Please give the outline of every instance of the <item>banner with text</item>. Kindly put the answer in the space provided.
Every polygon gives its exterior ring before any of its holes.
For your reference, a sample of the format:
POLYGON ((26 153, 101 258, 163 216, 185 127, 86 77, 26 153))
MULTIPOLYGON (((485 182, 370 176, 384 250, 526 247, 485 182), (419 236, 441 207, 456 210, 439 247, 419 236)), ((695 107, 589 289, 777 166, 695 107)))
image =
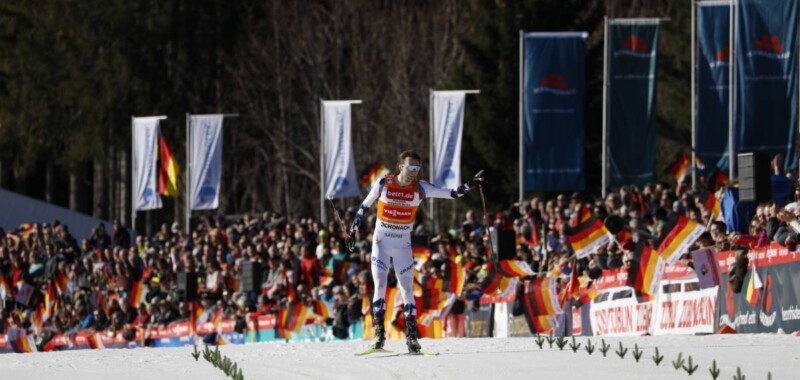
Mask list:
POLYGON ((147 210, 160 209, 162 206, 161 198, 158 192, 157 169, 158 145, 160 130, 160 118, 156 117, 139 117, 133 119, 133 168, 135 181, 134 188, 135 193, 133 202, 134 212, 138 210, 147 210))
POLYGON ((729 76, 730 58, 729 1, 699 1, 697 5, 697 60, 695 69, 696 117, 695 131, 696 141, 696 153, 704 163, 710 164, 709 168, 716 167, 727 170, 728 166, 729 96, 729 76))
POLYGON ((433 150, 432 165, 433 185, 445 188, 457 188, 461 183, 460 166, 461 160, 461 145, 462 141, 465 99, 465 92, 455 91, 434 91, 432 98, 433 122, 433 150))
POLYGON ((195 115, 190 117, 190 131, 189 152, 191 163, 189 170, 190 198, 189 202, 191 210, 199 210, 216 209, 218 205, 222 165, 222 138, 223 115, 195 115))
POLYGON ((523 192, 543 191, 580 191, 585 189, 584 162, 584 139, 585 69, 586 33, 574 32, 558 33, 527 33, 523 35, 523 100, 522 140, 521 147, 523 192))
POLYGON ((323 101, 323 139, 324 143, 323 156, 324 168, 322 182, 326 198, 337 198, 356 197, 360 195, 351 142, 351 103, 343 101, 323 101))
POLYGON ((797 168, 797 155, 795 149, 795 137, 797 126, 798 81, 797 72, 798 67, 797 48, 798 0, 771 1, 755 0, 738 0, 735 26, 735 112, 734 117, 736 153, 763 152, 783 155, 783 167, 788 170, 797 168))
POLYGON ((656 72, 659 19, 618 19, 608 21, 608 54, 606 58, 608 66, 607 121, 607 135, 609 186, 614 187, 635 184, 641 186, 655 180, 656 79, 656 72))

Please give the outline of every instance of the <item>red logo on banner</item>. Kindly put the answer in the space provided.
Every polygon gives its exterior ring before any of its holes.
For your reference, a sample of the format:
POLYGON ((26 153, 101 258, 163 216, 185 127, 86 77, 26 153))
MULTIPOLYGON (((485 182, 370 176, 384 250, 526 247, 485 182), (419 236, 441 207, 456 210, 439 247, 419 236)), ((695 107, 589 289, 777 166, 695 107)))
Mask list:
POLYGON ((783 46, 780 41, 778 35, 772 35, 762 34, 762 36, 756 41, 754 46, 756 50, 758 50, 776 53, 783 53, 783 46))
POLYGON ((565 90, 569 87, 563 75, 550 73, 541 80, 541 86, 546 87, 557 89, 565 90))
POLYGON ((623 42, 622 49, 634 51, 634 52, 647 53, 650 51, 650 48, 643 38, 635 35, 631 35, 630 37, 623 42))
POLYGON ((725 288, 727 288, 725 297, 726 303, 726 312, 728 316, 732 319, 734 318, 735 314, 735 308, 732 288, 730 285, 725 288))
POLYGON ((388 199, 392 200, 409 201, 413 201, 415 197, 415 191, 388 189, 386 194, 388 199))
POLYGON ((772 275, 768 274, 765 281, 764 286, 764 292, 763 294, 764 300, 762 300, 762 308, 765 312, 769 313, 772 308, 772 301, 773 297, 772 292, 772 275))
POLYGON ((716 60, 719 61, 729 61, 730 57, 730 49, 729 45, 725 45, 725 47, 721 50, 719 50, 716 54, 716 60))

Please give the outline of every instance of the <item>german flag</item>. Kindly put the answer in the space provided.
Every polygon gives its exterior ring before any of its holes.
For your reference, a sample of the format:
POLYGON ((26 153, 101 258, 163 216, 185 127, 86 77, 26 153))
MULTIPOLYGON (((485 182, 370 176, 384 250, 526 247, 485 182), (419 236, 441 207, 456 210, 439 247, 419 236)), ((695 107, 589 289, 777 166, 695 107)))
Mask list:
POLYGON ((648 207, 645 200, 643 196, 639 194, 638 190, 634 186, 631 190, 631 199, 634 205, 640 212, 642 216, 648 211, 648 207))
POLYGON ((57 299, 56 297, 54 281, 51 281, 48 286, 47 290, 44 295, 44 307, 45 307, 42 321, 46 321, 49 317, 54 315, 53 307, 57 299))
POLYGON ((59 270, 57 270, 53 278, 53 280, 55 283, 58 293, 63 296, 63 295, 67 294, 68 278, 66 274, 59 270))
POLYGON ((8 297, 14 297, 14 294, 13 289, 9 284, 9 283, 6 279, 1 273, 0 276, 0 302, 8 297))
POLYGON ((632 239, 633 235, 631 231, 625 228, 623 228, 616 234, 616 239, 620 244, 624 245, 628 240, 632 239))
POLYGON ((351 266, 351 262, 347 260, 341 260, 336 263, 334 268, 333 275, 333 279, 335 279, 343 282, 347 282, 347 276, 351 266))
POLYGON ((460 295, 463 291, 466 277, 466 273, 464 267, 452 260, 448 260, 444 274, 444 281, 442 290, 448 292, 460 295))
POLYGON ((430 249, 426 247, 422 246, 412 246, 412 254, 415 267, 418 272, 424 265, 424 264, 428 262, 432 254, 430 249))
POLYGON ((717 221, 722 220, 721 207, 720 201, 714 193, 708 192, 704 192, 700 194, 701 200, 704 207, 711 215, 713 220, 717 221))
POLYGON ((606 245, 611 241, 612 236, 606 228, 601 220, 594 216, 591 217, 577 227, 568 229, 567 233, 567 237, 578 259, 586 257, 601 247, 606 245))
POLYGON ((284 283, 287 290, 287 299, 288 297, 290 303, 300 302, 299 301, 299 299, 296 293, 296 291, 292 283, 289 281, 287 272, 285 269, 281 274, 284 283))
MULTIPOLYGON (((524 311, 524 315, 527 323, 532 334, 537 335, 551 330, 556 325, 555 320, 555 315, 542 314, 541 309, 545 309, 535 295, 536 291, 536 283, 541 280, 553 283, 556 280, 553 278, 540 278, 534 281, 525 281, 524 311)), ((555 295, 553 292, 552 296, 555 300, 555 295)))
POLYGON ((585 290, 581 292, 576 303, 575 307, 580 307, 583 305, 587 304, 597 297, 599 294, 594 288, 593 284, 590 284, 585 290))
POLYGON ((334 312, 334 302, 327 302, 320 300, 314 301, 314 314, 315 314, 325 319, 333 318, 334 312))
POLYGON ((158 176, 158 189, 160 195, 171 197, 178 197, 177 182, 179 167, 177 161, 174 157, 171 150, 168 145, 165 138, 162 135, 159 139, 159 156, 160 164, 158 176))
POLYGON ((102 340, 100 333, 95 333, 90 335, 86 336, 87 340, 87 342, 92 349, 104 349, 105 347, 102 340))
POLYGON ((34 313, 33 318, 32 325, 33 323, 34 330, 37 334, 41 332, 42 323, 44 322, 45 305, 43 304, 39 304, 34 313))
POLYGON ((643 294, 654 295, 659 285, 665 262, 658 253, 647 246, 642 244, 638 244, 634 252, 632 261, 628 273, 627 285, 643 294))
POLYGON ((685 179, 687 175, 691 173, 691 161, 689 157, 686 153, 681 153, 677 158, 675 162, 671 165, 669 169, 669 173, 673 176, 678 184, 682 183, 685 179))
POLYGON ((760 293, 760 289, 763 285, 759 275, 757 271, 757 267, 753 266, 751 273, 752 272, 749 282, 748 280, 748 287, 746 293, 746 299, 753 307, 757 307, 760 293))
POLYGON ((526 262, 518 260, 500 260, 498 264, 498 271, 504 276, 509 277, 522 278, 534 275, 535 274, 528 264, 526 262))
POLYGON ((147 289, 141 281, 134 281, 132 285, 129 297, 129 305, 133 308, 137 308, 140 303, 144 301, 147 293, 147 289))
POLYGON ((362 296, 362 304, 361 309, 362 315, 368 315, 370 314, 371 306, 371 301, 368 297, 364 296, 363 298, 362 296))
POLYGON ((529 328, 531 328, 531 332, 537 335, 542 334, 546 334, 551 331, 556 327, 557 323, 556 316, 535 316, 532 321, 533 329, 530 325, 531 323, 529 322, 529 328))
POLYGON ((483 293, 489 296, 495 296, 500 297, 511 294, 509 293, 514 290, 514 286, 518 281, 518 280, 504 276, 494 271, 490 271, 481 284, 482 290, 483 293))
POLYGON ((559 302, 556 289, 557 285, 557 279, 553 277, 542 277, 534 280, 525 282, 525 292, 527 297, 531 303, 533 314, 537 316, 544 315, 556 315, 562 311, 559 302))
POLYGON ((369 189, 374 182, 378 179, 391 172, 379 161, 375 161, 372 165, 363 172, 360 178, 360 183, 365 189, 369 189))
POLYGON ((204 308, 199 303, 189 302, 190 312, 190 319, 189 324, 190 332, 192 333, 196 332, 197 322, 205 312, 204 308))
POLYGON ((729 185, 729 179, 727 174, 720 170, 717 170, 713 178, 713 186, 712 191, 716 191, 721 188, 727 188, 729 185))
POLYGON ((663 231, 669 231, 665 236, 662 234, 662 238, 658 247, 658 251, 661 257, 665 259, 667 263, 671 265, 675 263, 681 256, 695 241, 705 230, 703 226, 683 216, 679 216, 678 218, 671 221, 665 226, 663 231))
POLYGON ((308 311, 308 307, 299 303, 292 303, 285 309, 280 311, 279 314, 278 327, 294 333, 299 333, 304 325, 308 311))
POLYGON ((25 353, 38 352, 37 348, 34 341, 34 337, 31 335, 23 335, 18 338, 14 340, 9 340, 8 342, 14 352, 19 353, 25 353))

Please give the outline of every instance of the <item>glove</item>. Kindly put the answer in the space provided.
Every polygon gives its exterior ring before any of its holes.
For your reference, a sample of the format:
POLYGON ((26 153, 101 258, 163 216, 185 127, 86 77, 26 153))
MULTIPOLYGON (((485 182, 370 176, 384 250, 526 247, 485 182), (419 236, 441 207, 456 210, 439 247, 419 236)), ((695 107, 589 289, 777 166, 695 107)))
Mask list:
POLYGON ((345 241, 345 245, 348 252, 353 253, 355 252, 356 245, 356 241, 353 233, 352 233, 347 236, 347 237, 345 241))
POLYGON ((483 175, 484 170, 480 170, 473 178, 469 180, 467 184, 468 184, 469 188, 473 188, 483 183, 484 180, 483 175))
POLYGON ((349 233, 350 236, 354 235, 355 231, 359 229, 364 219, 364 215, 360 213, 357 213, 353 222, 352 223, 349 233))

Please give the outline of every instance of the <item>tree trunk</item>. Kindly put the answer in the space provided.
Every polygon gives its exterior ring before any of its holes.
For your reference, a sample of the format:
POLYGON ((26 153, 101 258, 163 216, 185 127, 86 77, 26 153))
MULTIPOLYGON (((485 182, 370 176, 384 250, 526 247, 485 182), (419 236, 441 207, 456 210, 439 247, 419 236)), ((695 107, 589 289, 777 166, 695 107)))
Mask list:
POLYGON ((119 151, 118 164, 118 171, 119 175, 117 177, 118 197, 117 206, 118 213, 117 214, 119 220, 123 221, 123 225, 127 225, 128 215, 126 206, 130 202, 128 189, 130 182, 127 163, 127 150, 123 149, 119 151))
POLYGON ((92 211, 92 215, 96 218, 105 219, 106 215, 107 196, 105 178, 105 172, 104 164, 101 159, 97 159, 94 161, 93 176, 93 190, 92 211))
POLYGON ((55 172, 54 165, 52 157, 48 156, 45 160, 45 201, 52 204, 54 202, 55 180, 55 172))

